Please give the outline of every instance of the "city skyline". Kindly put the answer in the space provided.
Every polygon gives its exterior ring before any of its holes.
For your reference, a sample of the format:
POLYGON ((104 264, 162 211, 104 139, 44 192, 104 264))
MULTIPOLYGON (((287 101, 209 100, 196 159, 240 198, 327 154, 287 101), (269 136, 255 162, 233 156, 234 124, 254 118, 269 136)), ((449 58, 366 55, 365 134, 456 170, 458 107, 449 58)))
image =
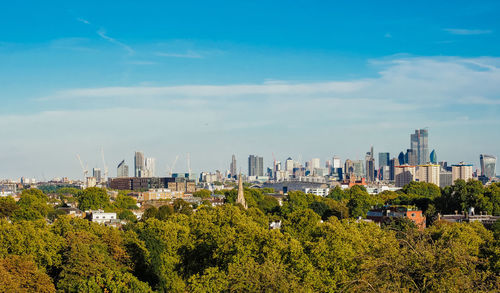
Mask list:
MULTIPOLYGON (((439 3, 425 1, 410 5, 396 1, 385 4, 363 1, 345 3, 262 1, 240 3, 187 1, 182 3, 88 2, 83 3, 26 1, 22 3, 9 2, 0 13, 0 127, 3 140, 0 146, 0 178, 16 179, 22 176, 40 178, 67 177, 80 178, 81 169, 74 155, 79 154, 90 167, 103 169, 98 148, 104 148, 111 176, 124 158, 132 170, 133 162, 130 153, 141 149, 155 159, 156 175, 163 174, 176 156, 190 152, 193 171, 227 169, 232 153, 243 167, 249 154, 264 156, 264 166, 272 166, 272 153, 282 162, 288 157, 326 159, 338 154, 342 159, 363 160, 367 149, 373 144, 377 152, 390 152, 392 157, 409 148, 408 131, 430 127, 429 150, 436 149, 439 161, 472 163, 479 169, 479 153, 500 156, 500 97, 500 3, 496 1, 439 3)), ((186 162, 180 159, 177 168, 187 170, 186 162)))

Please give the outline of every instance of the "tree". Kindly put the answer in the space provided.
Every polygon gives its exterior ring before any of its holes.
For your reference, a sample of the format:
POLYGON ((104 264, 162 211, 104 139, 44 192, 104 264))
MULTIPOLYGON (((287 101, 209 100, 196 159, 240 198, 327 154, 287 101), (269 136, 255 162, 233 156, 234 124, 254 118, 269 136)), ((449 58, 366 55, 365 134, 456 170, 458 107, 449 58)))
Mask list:
POLYGON ((340 201, 348 198, 348 196, 340 186, 335 186, 334 188, 330 190, 329 194, 326 196, 329 198, 340 201))
POLYGON ((92 210, 103 209, 109 205, 109 197, 105 189, 95 187, 91 187, 79 192, 77 196, 77 200, 79 209, 83 211, 88 210, 92 210))
POLYGON ((346 206, 349 208, 349 214, 353 217, 365 217, 367 213, 371 208, 371 207, 377 203, 375 199, 371 196, 368 193, 364 187, 358 186, 357 185, 350 188, 349 193, 350 198, 346 206))
POLYGON ((114 206, 119 209, 138 209, 137 205, 137 201, 132 197, 127 195, 120 194, 119 193, 114 202, 114 206))
POLYGON ((199 190, 193 193, 193 196, 196 197, 202 198, 203 199, 212 197, 211 196, 211 192, 209 190, 205 189, 200 189, 202 190, 199 190))
POLYGON ((11 255, 4 258, 0 258, 0 292, 55 292, 55 288, 49 276, 42 271, 39 270, 34 262, 30 260, 30 257, 24 257, 13 255, 11 255))
POLYGON ((176 213, 180 213, 188 215, 192 214, 192 205, 182 199, 175 199, 173 203, 173 209, 176 213))
POLYGON ((134 215, 132 211, 128 210, 123 210, 118 214, 118 218, 124 220, 126 220, 130 222, 135 222, 137 221, 137 217, 134 215))
POLYGON ((7 218, 11 216, 19 207, 12 196, 8 196, 6 197, 0 197, 0 218, 7 218))

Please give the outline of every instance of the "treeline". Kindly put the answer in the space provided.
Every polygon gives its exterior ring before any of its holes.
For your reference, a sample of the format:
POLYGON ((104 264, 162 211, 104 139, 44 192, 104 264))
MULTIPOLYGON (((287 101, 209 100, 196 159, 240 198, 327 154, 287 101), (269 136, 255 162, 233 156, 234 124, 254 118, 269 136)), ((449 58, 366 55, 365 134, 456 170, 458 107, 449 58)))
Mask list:
MULTIPOLYGON (((3 218, 0 222, 0 292, 264 292, 458 292, 498 291, 500 267, 500 229, 498 222, 489 230, 479 223, 448 223, 437 221, 421 232, 409 221, 399 219, 382 227, 356 219, 374 204, 391 202, 427 205, 427 211, 467 209, 471 203, 478 211, 477 198, 483 198, 484 208, 498 209, 498 185, 481 189, 482 195, 459 197, 457 190, 472 191, 472 183, 458 182, 450 195, 457 202, 442 205, 441 200, 449 198, 447 191, 420 183, 408 186, 401 192, 370 196, 362 187, 354 187, 346 191, 335 189, 325 198, 291 191, 281 206, 275 198, 258 189, 245 189, 249 209, 233 204, 237 191, 225 191, 227 204, 214 208, 206 202, 196 207, 180 200, 170 205, 148 208, 141 221, 131 221, 121 229, 103 226, 84 220, 57 214, 51 222, 42 216, 72 197, 46 201, 49 210, 44 210, 39 199, 43 194, 33 190, 25 191, 13 209, 11 199, 2 199, 0 210, 3 218), (41 210, 42 217, 21 217, 17 215, 32 214, 33 210, 41 210), (281 229, 269 229, 270 221, 282 221, 281 229)), ((72 196, 78 205, 120 211, 131 210, 133 201, 127 197, 112 201, 104 196, 105 190, 91 189, 77 192, 72 196)))

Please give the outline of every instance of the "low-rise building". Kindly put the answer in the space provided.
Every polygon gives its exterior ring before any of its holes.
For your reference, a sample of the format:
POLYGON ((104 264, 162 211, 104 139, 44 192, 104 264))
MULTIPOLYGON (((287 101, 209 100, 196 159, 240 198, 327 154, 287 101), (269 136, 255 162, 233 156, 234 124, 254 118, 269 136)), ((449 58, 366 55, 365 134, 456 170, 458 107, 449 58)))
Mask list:
POLYGON ((380 208, 373 209, 368 212, 366 218, 372 220, 377 223, 381 223, 392 218, 407 218, 413 221, 419 229, 424 229, 426 226, 426 218, 423 214, 421 210, 419 210, 414 206, 406 206, 398 205, 396 206, 387 206, 380 208))
POLYGON ((91 214, 91 221, 96 223, 103 224, 111 224, 114 222, 120 222, 117 218, 117 214, 115 213, 109 213, 98 211, 93 211, 91 214))
POLYGON ((330 189, 328 188, 304 188, 303 191, 308 194, 313 194, 315 195, 324 197, 328 195, 330 191, 330 189))

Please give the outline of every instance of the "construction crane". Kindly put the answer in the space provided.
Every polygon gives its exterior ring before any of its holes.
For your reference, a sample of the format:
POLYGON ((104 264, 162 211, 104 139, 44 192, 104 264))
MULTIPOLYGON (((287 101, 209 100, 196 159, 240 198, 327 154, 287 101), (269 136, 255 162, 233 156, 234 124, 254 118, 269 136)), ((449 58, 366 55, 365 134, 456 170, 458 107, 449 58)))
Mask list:
POLYGON ((102 146, 101 148, 101 154, 103 165, 104 170, 102 171, 104 171, 104 175, 103 180, 105 182, 107 182, 108 176, 108 166, 107 166, 105 161, 104 150, 102 146))
POLYGON ((173 170, 175 167, 177 161, 179 157, 179 156, 178 154, 175 158, 170 170, 170 174, 172 175, 173 174, 173 170))
POLYGON ((83 172, 83 181, 85 184, 86 180, 88 173, 88 169, 84 167, 84 165, 79 154, 76 154, 76 155, 78 159, 83 172))

